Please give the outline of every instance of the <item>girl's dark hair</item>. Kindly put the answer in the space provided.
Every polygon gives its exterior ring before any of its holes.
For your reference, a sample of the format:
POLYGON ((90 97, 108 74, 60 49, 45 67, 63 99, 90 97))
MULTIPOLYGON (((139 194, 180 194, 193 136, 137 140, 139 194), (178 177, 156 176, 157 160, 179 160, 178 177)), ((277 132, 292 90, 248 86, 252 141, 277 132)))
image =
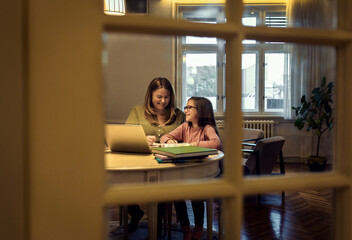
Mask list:
POLYGON ((170 95, 170 101, 166 108, 166 120, 165 124, 172 124, 176 118, 175 107, 175 96, 173 87, 170 81, 166 78, 161 77, 157 77, 152 80, 149 85, 145 95, 144 108, 146 118, 152 123, 150 124, 158 125, 157 117, 156 114, 152 101, 153 92, 158 89, 163 88, 164 88, 169 91, 170 95))
MULTIPOLYGON (((192 97, 188 100, 192 100, 194 101, 197 108, 198 122, 198 126, 203 127, 207 125, 208 124, 212 126, 215 130, 218 135, 219 135, 215 120, 214 113, 213 109, 212 104, 207 98, 201 97, 192 97)), ((191 122, 188 123, 191 124, 191 122)))

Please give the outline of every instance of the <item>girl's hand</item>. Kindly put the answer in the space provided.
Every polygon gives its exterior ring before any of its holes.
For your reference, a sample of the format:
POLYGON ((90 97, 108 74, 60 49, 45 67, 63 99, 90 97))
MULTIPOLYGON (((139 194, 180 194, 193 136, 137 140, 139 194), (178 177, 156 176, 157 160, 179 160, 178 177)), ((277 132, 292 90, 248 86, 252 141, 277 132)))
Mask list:
POLYGON ((192 146, 197 146, 197 142, 193 142, 189 144, 192 146))
POLYGON ((168 144, 172 144, 179 143, 175 140, 169 139, 166 143, 168 144))
POLYGON ((151 135, 148 135, 147 138, 148 144, 151 146, 155 141, 156 143, 156 137, 151 135))

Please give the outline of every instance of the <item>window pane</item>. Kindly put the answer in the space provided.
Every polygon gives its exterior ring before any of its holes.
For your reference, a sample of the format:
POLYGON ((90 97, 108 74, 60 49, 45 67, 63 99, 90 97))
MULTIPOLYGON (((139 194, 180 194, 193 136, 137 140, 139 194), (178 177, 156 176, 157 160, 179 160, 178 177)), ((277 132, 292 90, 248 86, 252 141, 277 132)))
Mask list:
POLYGON ((265 53, 265 86, 264 101, 265 111, 269 112, 273 112, 283 111, 283 102, 284 101, 283 94, 284 76, 285 66, 285 61, 287 62, 286 58, 284 53, 265 53))
MULTIPOLYGON (((253 27, 257 26, 260 19, 259 18, 259 12, 255 11, 248 11, 250 12, 245 12, 243 17, 242 20, 242 24, 245 26, 249 26, 253 27)), ((255 44, 256 42, 256 40, 249 40, 247 39, 242 41, 243 44, 255 44)))
POLYGON ((215 5, 211 5, 207 4, 209 5, 197 6, 179 6, 179 12, 183 14, 182 15, 181 18, 188 21, 199 22, 206 22, 211 23, 209 22, 217 23, 224 22, 225 20, 225 14, 223 6, 215 5))
MULTIPOLYGON (((217 6, 180 6, 178 11, 182 12, 182 19, 189 21, 201 23, 215 24, 217 23, 224 22, 225 18, 224 15, 224 11, 222 6, 217 6)), ((201 37, 187 36, 182 38, 182 44, 217 44, 217 39, 212 37, 201 37)))
POLYGON ((190 53, 184 52, 183 57, 184 72, 183 75, 183 85, 186 89, 183 90, 182 107, 186 105, 188 98, 195 96, 206 97, 212 102, 215 113, 217 110, 217 106, 216 102, 217 98, 217 70, 216 66, 217 60, 217 53, 190 53))
POLYGON ((259 12, 256 12, 252 11, 250 12, 244 13, 244 15, 242 19, 242 24, 245 26, 249 26, 253 27, 257 26, 259 19, 259 12))
POLYGON ((211 37, 197 37, 191 36, 187 36, 183 38, 183 43, 186 44, 217 44, 217 38, 211 37))
MULTIPOLYGON (((278 27, 286 27, 286 19, 287 21, 285 7, 283 6, 279 6, 275 8, 275 10, 270 11, 266 11, 272 8, 260 6, 255 7, 253 6, 251 7, 246 7, 243 15, 242 22, 243 25, 253 27, 257 26, 278 27)), ((251 40, 247 39, 242 41, 243 44, 254 44, 258 42, 255 40, 251 40)))
POLYGON ((244 53, 246 54, 242 54, 242 110, 253 110, 257 109, 256 105, 257 99, 256 101, 257 96, 256 91, 256 60, 257 58, 256 53, 244 53))

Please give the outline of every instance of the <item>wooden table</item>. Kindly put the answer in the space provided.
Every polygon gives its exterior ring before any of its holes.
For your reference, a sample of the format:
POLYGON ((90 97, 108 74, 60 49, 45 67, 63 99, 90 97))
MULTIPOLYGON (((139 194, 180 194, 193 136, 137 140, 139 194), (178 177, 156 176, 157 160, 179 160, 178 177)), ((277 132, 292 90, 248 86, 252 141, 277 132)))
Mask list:
MULTIPOLYGON (((105 153, 105 168, 107 172, 108 184, 129 183, 154 183, 163 181, 188 179, 211 178, 216 177, 219 173, 219 161, 225 156, 220 150, 217 155, 211 155, 205 158, 200 162, 182 163, 175 164, 171 163, 165 163, 159 164, 155 159, 153 154, 118 153, 114 152, 109 152, 105 153)), ((149 239, 157 239, 157 209, 156 204, 148 204, 148 227, 149 239)), ((208 229, 208 239, 212 234, 212 229, 208 229)), ((208 227, 210 220, 212 225, 212 219, 208 219, 208 227)), ((210 206, 207 205, 207 211, 210 210, 210 206)))

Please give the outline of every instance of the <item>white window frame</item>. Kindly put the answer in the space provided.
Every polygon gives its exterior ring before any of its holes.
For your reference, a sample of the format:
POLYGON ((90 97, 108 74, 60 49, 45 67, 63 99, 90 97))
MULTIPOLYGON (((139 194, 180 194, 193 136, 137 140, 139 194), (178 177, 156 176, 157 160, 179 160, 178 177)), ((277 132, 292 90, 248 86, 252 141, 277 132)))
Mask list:
MULTIPOLYGON (((179 66, 184 65, 184 63, 182 63, 182 57, 184 53, 202 53, 200 54, 209 53, 215 53, 217 57, 217 79, 221 78, 222 80, 224 77, 224 55, 221 50, 216 46, 209 47, 205 46, 197 45, 199 46, 194 46, 191 48, 185 47, 180 50, 180 56, 181 56, 178 61, 179 63, 178 67, 179 66)), ((217 88, 217 104, 216 108, 217 110, 215 113, 216 116, 220 116, 224 115, 224 110, 223 112, 224 104, 222 100, 225 96, 224 97, 224 92, 223 81, 218 81, 217 88)), ((182 96, 182 92, 185 92, 185 85, 181 83, 183 81, 181 80, 182 81, 177 81, 178 89, 182 89, 183 90, 177 92, 177 98, 179 102, 178 105, 182 108, 186 105, 187 101, 182 96)), ((177 71, 181 73, 180 74, 184 75, 184 71, 177 71)))
MULTIPOLYGON (((223 40, 219 39, 220 43, 216 44, 184 44, 181 37, 177 37, 177 52, 176 79, 177 88, 181 90, 177 92, 178 105, 182 107, 186 105, 186 100, 183 96, 183 92, 185 91, 185 87, 183 83, 185 79, 183 66, 183 51, 202 51, 203 48, 205 52, 210 50, 217 51, 218 56, 217 65, 217 98, 215 116, 218 117, 224 117, 226 109, 225 108, 226 101, 225 88, 225 64, 226 66, 225 54, 223 46, 223 40)), ((284 54, 285 50, 285 44, 277 43, 273 44, 261 42, 258 42, 254 44, 243 44, 243 53, 254 50, 258 52, 259 61, 257 63, 256 68, 256 96, 255 101, 256 107, 254 110, 242 109, 245 116, 276 116, 281 117, 284 115, 284 111, 265 111, 265 107, 264 90, 265 86, 264 63, 264 56, 265 50, 270 50, 274 49, 277 51, 281 50, 284 54)), ((256 25, 263 25, 266 12, 281 12, 286 9, 284 4, 245 4, 246 11, 259 11, 259 23, 256 25)), ((204 6, 208 7, 208 5, 198 3, 196 4, 184 4, 176 4, 176 15, 178 19, 183 19, 183 11, 179 9, 181 8, 189 7, 189 12, 198 7, 204 6)), ((223 7, 223 4, 214 4, 213 7, 223 7)))
MULTIPOLYGON (((183 96, 185 89, 183 82, 184 76, 183 76, 185 71, 181 70, 184 69, 183 56, 184 52, 200 52, 198 53, 215 52, 217 55, 217 64, 216 68, 217 74, 217 95, 216 106, 214 106, 214 110, 216 107, 215 116, 224 116, 225 96, 224 77, 225 79, 225 68, 226 62, 224 48, 224 42, 222 39, 218 39, 218 44, 184 44, 181 36, 176 39, 177 52, 176 71, 176 81, 177 89, 182 90, 177 92, 177 103, 182 109, 186 104, 187 100, 183 96)), ((179 7, 188 7, 190 11, 191 9, 196 7, 203 6, 203 4, 185 4, 183 3, 179 4, 175 3, 176 15, 179 20, 183 19, 183 12, 179 11, 179 7)), ((212 6, 220 8, 225 6, 222 4, 209 4, 206 6, 212 6)), ((224 19, 220 19, 220 22, 224 22, 224 19)))
MULTIPOLYGON (((256 82, 258 83, 256 91, 257 98, 256 99, 257 108, 254 111, 250 110, 242 109, 244 116, 269 116, 282 117, 285 110, 281 111, 265 111, 265 66, 264 68, 265 60, 265 53, 268 51, 283 53, 285 53, 285 43, 274 43, 258 41, 257 43, 251 44, 243 44, 243 54, 249 51, 255 51, 259 53, 258 57, 257 68, 258 73, 256 73, 257 77, 256 82)), ((284 9, 286 12, 286 6, 281 4, 246 4, 245 7, 247 12, 254 11, 259 11, 259 23, 256 25, 259 26, 264 25, 266 14, 268 12, 282 12, 284 9)), ((289 72, 289 70, 285 68, 284 72, 289 72)))
MULTIPOLYGON (((242 110, 245 116, 283 116, 284 111, 265 111, 265 103, 264 99, 265 95, 265 66, 264 68, 265 60, 265 53, 280 53, 287 54, 285 47, 281 45, 271 44, 247 44, 249 45, 244 47, 243 53, 249 53, 254 52, 258 53, 257 59, 256 73, 257 77, 256 79, 258 88, 256 90, 256 95, 260 98, 257 101, 258 106, 256 110, 252 111, 243 109, 242 110)), ((288 72, 287 66, 287 62, 286 60, 284 72, 288 72)))

